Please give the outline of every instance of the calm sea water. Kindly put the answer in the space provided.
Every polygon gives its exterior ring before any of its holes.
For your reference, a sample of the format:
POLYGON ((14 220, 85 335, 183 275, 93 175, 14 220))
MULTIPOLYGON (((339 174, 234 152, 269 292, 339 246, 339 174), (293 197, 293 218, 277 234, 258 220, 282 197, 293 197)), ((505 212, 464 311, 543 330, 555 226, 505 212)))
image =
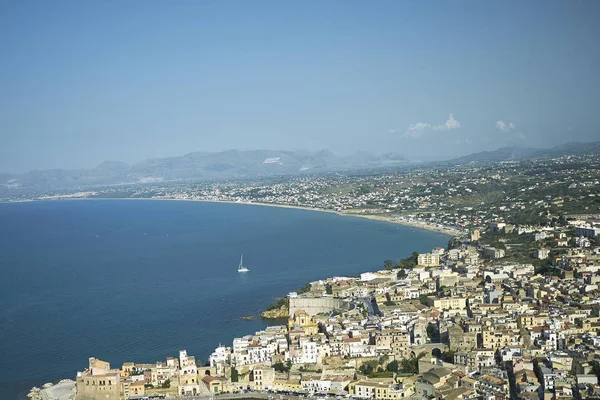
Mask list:
POLYGON ((275 297, 284 295, 309 281, 336 275, 353 275, 382 266, 383 260, 404 258, 414 250, 425 251, 447 243, 448 236, 392 224, 311 211, 243 205, 162 201, 105 200, 101 201, 63 201, 8 204, 0 204, 0 399, 23 398, 31 386, 74 376, 86 367, 88 357, 93 356, 106 360, 116 367, 126 361, 152 362, 174 356, 182 349, 204 361, 220 342, 230 345, 234 337, 254 332, 267 325, 261 320, 241 320, 241 316, 258 315, 275 297), (235 272, 241 252, 250 271, 247 275, 235 272))

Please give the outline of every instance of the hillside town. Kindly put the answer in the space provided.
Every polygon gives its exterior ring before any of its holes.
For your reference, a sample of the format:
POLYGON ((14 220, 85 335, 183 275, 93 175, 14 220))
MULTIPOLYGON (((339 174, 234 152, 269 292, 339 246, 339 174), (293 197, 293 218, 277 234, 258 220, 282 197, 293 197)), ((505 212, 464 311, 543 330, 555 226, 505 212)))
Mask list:
POLYGON ((261 331, 234 339, 232 345, 219 345, 207 360, 199 360, 182 349, 178 357, 148 364, 131 361, 116 367, 105 361, 90 357, 88 367, 76 375, 74 399, 124 399, 216 396, 246 392, 248 398, 259 394, 383 400, 415 399, 532 399, 538 400, 600 399, 600 220, 597 215, 564 215, 549 225, 520 225, 501 218, 451 239, 446 248, 437 247, 426 253, 415 253, 399 261, 386 260, 379 271, 362 273, 359 277, 333 277, 313 282, 276 303, 273 308, 287 318, 261 331))
POLYGON ((565 214, 600 214, 600 162, 597 156, 564 156, 555 158, 504 161, 490 164, 430 165, 413 165, 385 169, 351 170, 343 172, 219 181, 180 181, 148 183, 54 191, 35 194, 20 194, 4 199, 10 201, 72 199, 131 198, 244 203, 297 207, 337 212, 344 215, 363 216, 441 231, 451 235, 461 235, 477 227, 485 226, 500 219, 521 227, 554 224, 565 214))

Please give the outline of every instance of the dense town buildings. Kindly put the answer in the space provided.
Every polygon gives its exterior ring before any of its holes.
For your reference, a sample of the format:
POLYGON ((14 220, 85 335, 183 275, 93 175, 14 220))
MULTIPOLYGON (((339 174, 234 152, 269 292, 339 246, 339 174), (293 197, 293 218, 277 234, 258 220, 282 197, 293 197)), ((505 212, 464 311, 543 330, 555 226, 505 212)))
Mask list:
POLYGON ((600 373, 600 206, 599 179, 597 159, 558 159, 535 162, 508 162, 489 167, 482 166, 398 172, 394 174, 339 178, 323 177, 275 183, 215 185, 183 190, 165 187, 146 189, 149 197, 287 204, 375 216, 412 224, 423 224, 455 232, 446 248, 437 248, 399 260, 387 260, 382 270, 362 273, 359 277, 331 277, 313 282, 305 293, 290 293, 287 299, 288 321, 233 340, 231 346, 219 345, 205 363, 180 350, 179 357, 152 364, 125 363, 120 370, 111 369, 109 364, 91 357, 88 368, 77 376, 78 399, 131 398, 157 392, 177 396, 232 393, 246 390, 320 396, 328 395, 380 400, 409 399, 592 399, 600 397, 597 377, 600 373), (346 190, 334 190, 347 184, 346 190))
POLYGON ((370 399, 510 399, 592 399, 598 391, 597 373, 600 350, 600 250, 594 237, 593 246, 581 248, 573 240, 579 232, 568 225, 553 228, 529 227, 547 233, 543 240, 548 243, 563 237, 570 245, 566 250, 550 249, 541 265, 531 253, 529 262, 515 262, 487 256, 491 248, 484 240, 502 243, 505 226, 482 227, 479 240, 474 243, 472 234, 451 240, 447 249, 436 249, 399 262, 379 271, 365 273, 358 277, 333 277, 311 283, 308 292, 289 294, 290 313, 287 324, 274 326, 234 340, 232 346, 218 346, 205 364, 181 350, 178 358, 152 364, 125 363, 120 370, 111 369, 108 363, 91 358, 88 369, 77 376, 78 399, 98 399, 113 396, 132 398, 154 392, 176 395, 211 395, 244 391, 292 393, 317 396, 330 395, 370 399))

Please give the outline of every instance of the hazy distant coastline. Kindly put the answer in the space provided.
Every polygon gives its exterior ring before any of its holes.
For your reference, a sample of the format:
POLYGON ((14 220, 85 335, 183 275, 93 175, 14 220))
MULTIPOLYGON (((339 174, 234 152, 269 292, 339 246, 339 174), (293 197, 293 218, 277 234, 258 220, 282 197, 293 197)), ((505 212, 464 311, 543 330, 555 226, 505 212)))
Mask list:
POLYGON ((222 203, 229 204, 250 205, 266 207, 272 207, 302 210, 331 213, 341 216, 348 217, 356 217, 406 226, 424 230, 442 233, 451 236, 455 236, 461 233, 458 229, 444 226, 440 226, 420 221, 414 221, 402 219, 376 214, 346 212, 310 207, 294 205, 269 203, 220 200, 187 199, 177 198, 133 198, 129 197, 117 198, 89 198, 62 198, 49 200, 47 199, 33 199, 9 202, 2 203, 14 203, 44 201, 75 200, 92 200, 96 201, 109 200, 126 200, 131 201, 136 200, 179 201, 209 203, 222 203))

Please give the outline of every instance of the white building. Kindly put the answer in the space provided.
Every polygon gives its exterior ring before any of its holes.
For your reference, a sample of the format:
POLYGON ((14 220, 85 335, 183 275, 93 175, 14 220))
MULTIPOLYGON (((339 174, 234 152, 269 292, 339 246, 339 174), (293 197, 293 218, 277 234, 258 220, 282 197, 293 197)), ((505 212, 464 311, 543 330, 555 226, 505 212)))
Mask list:
POLYGON ((225 363, 229 363, 231 356, 231 349, 227 347, 221 345, 216 348, 214 352, 209 356, 209 363, 211 367, 217 367, 218 364, 225 363))

